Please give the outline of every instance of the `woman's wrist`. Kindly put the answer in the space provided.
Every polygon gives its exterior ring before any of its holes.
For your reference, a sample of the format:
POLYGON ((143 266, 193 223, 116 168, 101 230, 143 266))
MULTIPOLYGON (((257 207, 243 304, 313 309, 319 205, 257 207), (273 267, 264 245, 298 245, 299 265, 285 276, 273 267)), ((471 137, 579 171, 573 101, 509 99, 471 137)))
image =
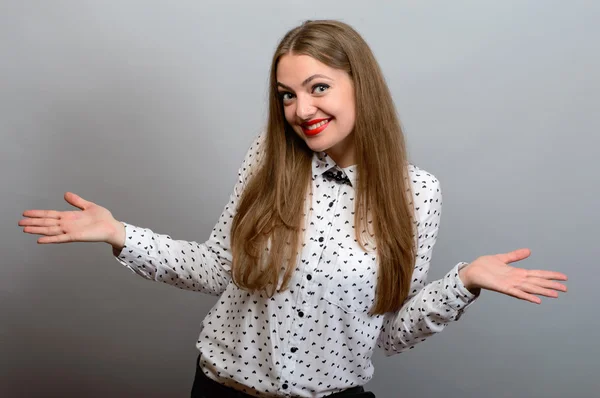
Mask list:
POLYGON ((112 224, 112 231, 109 240, 106 242, 113 247, 114 251, 120 252, 123 248, 125 243, 125 225, 119 221, 115 220, 112 224))
POLYGON ((459 270, 458 275, 458 276, 465 287, 468 290, 472 293, 475 294, 480 290, 480 288, 474 285, 474 284, 471 277, 472 273, 472 264, 467 264, 459 270))

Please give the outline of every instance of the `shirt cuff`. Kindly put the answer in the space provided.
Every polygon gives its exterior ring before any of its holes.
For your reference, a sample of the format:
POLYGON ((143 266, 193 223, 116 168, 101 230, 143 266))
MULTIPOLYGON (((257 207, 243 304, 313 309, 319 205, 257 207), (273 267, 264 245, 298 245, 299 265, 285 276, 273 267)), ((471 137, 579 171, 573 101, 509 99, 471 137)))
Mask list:
POLYGON ((125 266, 132 272, 146 276, 150 276, 154 273, 152 267, 147 267, 145 262, 149 261, 149 265, 154 265, 149 259, 151 252, 155 246, 152 239, 152 235, 148 230, 122 222, 125 227, 125 235, 126 237, 124 247, 117 256, 113 250, 113 255, 119 263, 125 266))
POLYGON ((445 303, 447 305, 452 309, 459 312, 455 320, 458 320, 462 314, 480 295, 481 289, 477 289, 474 293, 468 290, 459 276, 459 271, 470 263, 460 262, 448 272, 444 278, 444 286, 447 297, 445 303))

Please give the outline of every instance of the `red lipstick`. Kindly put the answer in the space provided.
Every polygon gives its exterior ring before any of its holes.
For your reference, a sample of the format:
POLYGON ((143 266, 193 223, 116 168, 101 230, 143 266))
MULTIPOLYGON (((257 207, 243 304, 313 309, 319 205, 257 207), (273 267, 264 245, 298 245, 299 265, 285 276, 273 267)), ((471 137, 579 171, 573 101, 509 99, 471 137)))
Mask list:
POLYGON ((316 135, 322 132, 329 124, 332 118, 323 118, 319 119, 314 119, 301 125, 303 131, 305 135, 312 136, 316 135), (323 122, 323 121, 327 121, 323 125, 317 128, 313 129, 308 129, 308 127, 323 122))

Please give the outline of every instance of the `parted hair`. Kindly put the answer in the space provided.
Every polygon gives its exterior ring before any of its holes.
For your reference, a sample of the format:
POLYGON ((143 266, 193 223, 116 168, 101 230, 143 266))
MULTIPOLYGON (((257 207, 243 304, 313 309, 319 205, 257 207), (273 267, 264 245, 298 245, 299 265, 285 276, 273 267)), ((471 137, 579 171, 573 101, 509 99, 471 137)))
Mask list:
POLYGON ((249 291, 264 291, 269 297, 279 290, 286 289, 297 262, 305 219, 304 203, 311 185, 311 164, 313 152, 293 130, 284 117, 283 104, 277 89, 277 66, 281 57, 288 54, 307 55, 330 67, 344 71, 349 75, 353 84, 356 108, 355 123, 351 136, 354 141, 357 178, 355 189, 355 227, 357 243, 366 251, 365 243, 373 242, 376 249, 378 272, 375 302, 369 314, 381 314, 398 310, 409 294, 417 247, 414 215, 405 140, 391 95, 380 68, 370 48, 357 31, 347 24, 333 20, 309 20, 287 32, 278 44, 271 63, 268 114, 264 143, 264 154, 260 165, 246 185, 231 226, 232 278, 236 285, 249 291))

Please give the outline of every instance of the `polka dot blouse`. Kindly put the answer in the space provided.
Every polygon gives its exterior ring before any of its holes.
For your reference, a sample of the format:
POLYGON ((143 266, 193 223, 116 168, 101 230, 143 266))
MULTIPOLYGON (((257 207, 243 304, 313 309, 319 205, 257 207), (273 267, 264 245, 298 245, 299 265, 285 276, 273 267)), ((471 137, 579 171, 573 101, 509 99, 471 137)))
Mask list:
POLYGON ((355 240, 354 211, 356 166, 341 168, 324 152, 314 154, 312 166, 312 191, 306 202, 307 226, 297 265, 288 289, 270 298, 261 293, 252 294, 237 288, 231 278, 230 226, 245 185, 261 158, 264 133, 255 140, 246 155, 232 194, 208 240, 203 243, 173 239, 169 236, 125 223, 126 235, 125 247, 115 258, 135 273, 148 279, 221 297, 203 320, 196 346, 201 353, 200 366, 208 377, 253 396, 277 396, 322 397, 369 381, 373 376, 372 354, 376 344, 388 355, 403 352, 442 330, 452 321, 456 321, 477 296, 468 291, 458 277, 458 271, 468 263, 458 263, 443 278, 427 284, 427 276, 440 222, 442 199, 439 181, 431 174, 411 164, 409 169, 418 224, 419 245, 409 297, 398 312, 370 317, 367 313, 374 301, 377 272, 374 251, 363 252, 355 240))

